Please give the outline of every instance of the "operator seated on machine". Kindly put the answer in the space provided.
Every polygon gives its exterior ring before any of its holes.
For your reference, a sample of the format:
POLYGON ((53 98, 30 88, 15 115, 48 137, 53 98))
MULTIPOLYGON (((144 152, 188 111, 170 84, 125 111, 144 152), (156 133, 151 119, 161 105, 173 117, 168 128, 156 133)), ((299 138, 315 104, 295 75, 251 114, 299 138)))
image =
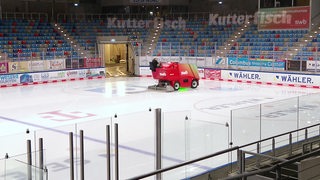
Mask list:
POLYGON ((155 71, 157 70, 155 69, 159 67, 159 63, 157 59, 155 57, 152 61, 152 62, 149 63, 150 69, 151 70, 154 72, 155 71))

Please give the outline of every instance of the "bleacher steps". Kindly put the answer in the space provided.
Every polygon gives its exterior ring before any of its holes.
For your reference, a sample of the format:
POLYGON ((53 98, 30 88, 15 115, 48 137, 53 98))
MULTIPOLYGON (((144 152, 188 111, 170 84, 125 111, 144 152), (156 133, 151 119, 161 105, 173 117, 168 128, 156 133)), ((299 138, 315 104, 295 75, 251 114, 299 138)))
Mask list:
POLYGON ((53 23, 52 25, 57 32, 62 32, 61 35, 64 39, 65 40, 71 45, 72 45, 72 48, 76 50, 80 53, 79 56, 81 53, 81 56, 89 56, 90 52, 89 52, 76 41, 65 28, 58 23, 53 23))

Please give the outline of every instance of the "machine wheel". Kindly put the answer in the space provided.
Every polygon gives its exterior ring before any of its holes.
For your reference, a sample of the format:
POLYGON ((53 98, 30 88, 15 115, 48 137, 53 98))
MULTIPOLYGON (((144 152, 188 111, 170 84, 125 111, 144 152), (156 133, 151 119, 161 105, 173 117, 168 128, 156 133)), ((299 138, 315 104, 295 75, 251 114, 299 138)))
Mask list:
POLYGON ((180 87, 180 83, 179 82, 175 82, 174 84, 174 88, 173 86, 174 90, 176 90, 177 91, 180 87))
POLYGON ((198 81, 196 80, 192 80, 191 84, 191 88, 196 88, 198 85, 198 81))

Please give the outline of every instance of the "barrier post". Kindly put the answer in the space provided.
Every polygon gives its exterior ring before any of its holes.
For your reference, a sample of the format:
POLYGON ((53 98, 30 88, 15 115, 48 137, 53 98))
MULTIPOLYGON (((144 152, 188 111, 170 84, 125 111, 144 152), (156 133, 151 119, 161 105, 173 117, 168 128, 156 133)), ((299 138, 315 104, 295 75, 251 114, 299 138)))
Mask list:
MULTIPOLYGON (((158 170, 162 168, 162 158, 161 160, 162 154, 162 128, 161 113, 161 109, 159 108, 155 110, 156 116, 156 121, 155 125, 156 125, 155 129, 156 147, 156 166, 156 170, 158 170)), ((157 180, 161 180, 161 174, 157 174, 156 177, 157 180)))
POLYGON ((83 130, 80 130, 80 180, 84 180, 84 134, 83 130))
POLYGON ((74 180, 74 160, 73 145, 73 133, 71 132, 69 132, 69 147, 70 151, 69 149, 70 162, 69 160, 70 164, 70 180, 74 180))
POLYGON ((115 123, 115 180, 119 180, 119 152, 118 145, 119 147, 118 138, 118 125, 119 124, 115 123))
POLYGON ((106 127, 106 148, 107 164, 107 180, 110 180, 111 178, 111 168, 110 163, 111 165, 110 159, 111 155, 110 154, 110 127, 108 124, 106 127))
POLYGON ((44 155, 43 150, 43 138, 39 138, 39 166, 40 170, 39 172, 40 180, 43 180, 44 164, 44 160, 43 155, 44 155))
POLYGON ((31 144, 31 140, 27 140, 27 156, 28 170, 27 169, 28 180, 32 180, 32 159, 31 144))

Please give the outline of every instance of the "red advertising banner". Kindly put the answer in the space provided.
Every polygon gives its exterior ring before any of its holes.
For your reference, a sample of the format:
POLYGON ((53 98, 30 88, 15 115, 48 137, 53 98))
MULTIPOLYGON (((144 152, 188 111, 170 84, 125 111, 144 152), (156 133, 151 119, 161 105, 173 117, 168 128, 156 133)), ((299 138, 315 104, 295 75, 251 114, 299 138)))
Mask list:
POLYGON ((205 69, 204 72, 204 78, 211 79, 221 79, 221 70, 209 69, 205 69))
POLYGON ((301 7, 296 7, 276 8, 272 8, 260 9, 258 13, 258 29, 261 30, 284 30, 288 29, 292 30, 297 29, 309 29, 310 25, 310 7, 308 6, 305 6, 301 7))
POLYGON ((85 58, 84 61, 84 67, 90 68, 93 67, 101 67, 102 65, 102 59, 100 58, 85 58))

